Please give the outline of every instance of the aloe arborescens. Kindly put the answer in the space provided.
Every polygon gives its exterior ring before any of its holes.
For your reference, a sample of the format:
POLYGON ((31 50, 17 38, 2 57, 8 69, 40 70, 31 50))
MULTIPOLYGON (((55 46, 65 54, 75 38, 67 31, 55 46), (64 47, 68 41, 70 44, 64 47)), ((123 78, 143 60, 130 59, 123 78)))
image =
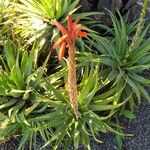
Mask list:
POLYGON ((78 35, 80 37, 86 37, 87 35, 87 33, 81 31, 81 26, 82 25, 78 24, 78 20, 77 19, 74 23, 72 20, 71 16, 68 16, 68 21, 67 19, 68 25, 68 30, 65 29, 57 20, 53 20, 52 23, 61 31, 62 35, 62 37, 58 39, 54 45, 53 44, 53 49, 55 49, 59 46, 60 46, 59 55, 59 59, 60 61, 63 59, 66 47, 67 49, 68 47, 68 80, 69 96, 72 107, 75 114, 77 118, 81 115, 80 114, 78 110, 78 100, 77 98, 78 94, 77 89, 76 72, 76 62, 75 58, 76 50, 76 46, 75 44, 77 40, 78 35))

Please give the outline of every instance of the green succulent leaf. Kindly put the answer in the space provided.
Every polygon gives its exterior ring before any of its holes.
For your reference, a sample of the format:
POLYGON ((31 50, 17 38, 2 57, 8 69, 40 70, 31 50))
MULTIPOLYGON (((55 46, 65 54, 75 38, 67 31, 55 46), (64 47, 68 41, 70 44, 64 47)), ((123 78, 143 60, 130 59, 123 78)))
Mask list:
POLYGON ((131 120, 136 118, 137 117, 133 114, 134 113, 128 110, 124 110, 122 113, 122 115, 131 120))

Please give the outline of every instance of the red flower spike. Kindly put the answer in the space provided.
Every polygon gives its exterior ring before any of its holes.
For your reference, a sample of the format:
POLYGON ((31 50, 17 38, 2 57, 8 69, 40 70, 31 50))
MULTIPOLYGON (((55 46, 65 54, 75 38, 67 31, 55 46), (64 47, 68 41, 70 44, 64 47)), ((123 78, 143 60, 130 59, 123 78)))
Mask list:
POLYGON ((68 30, 64 27, 56 20, 52 20, 52 23, 60 30, 63 35, 61 38, 59 38, 53 46, 53 49, 55 49, 60 45, 61 45, 59 53, 59 60, 61 61, 63 58, 65 52, 65 48, 67 47, 69 51, 71 47, 72 48, 75 44, 78 36, 81 37, 87 37, 87 33, 86 32, 82 32, 81 30, 81 26, 82 25, 78 24, 79 20, 78 18, 75 22, 73 22, 71 17, 69 14, 67 22, 68 26, 68 30))
POLYGON ((59 47, 61 43, 66 39, 68 35, 64 34, 66 35, 64 35, 61 37, 54 43, 53 48, 54 49, 58 48, 58 45, 59 47))
POLYGON ((62 61, 65 53, 66 43, 67 42, 62 42, 59 52, 59 58, 58 56, 59 61, 62 61))

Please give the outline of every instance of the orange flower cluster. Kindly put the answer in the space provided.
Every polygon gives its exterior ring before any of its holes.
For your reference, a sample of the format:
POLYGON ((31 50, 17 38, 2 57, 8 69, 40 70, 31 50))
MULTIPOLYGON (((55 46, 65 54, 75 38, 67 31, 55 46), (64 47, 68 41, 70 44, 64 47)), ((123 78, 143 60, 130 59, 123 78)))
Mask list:
POLYGON ((62 37, 61 37, 54 43, 53 48, 54 49, 58 48, 60 46, 59 54, 58 59, 59 57, 59 61, 63 60, 64 55, 66 47, 68 47, 68 49, 70 49, 74 46, 78 36, 81 37, 87 37, 87 33, 82 31, 81 30, 81 25, 79 24, 78 23, 79 20, 77 20, 74 22, 73 22, 71 17, 69 14, 67 22, 68 26, 68 30, 64 27, 56 20, 52 20, 52 23, 61 31, 62 35, 62 37))

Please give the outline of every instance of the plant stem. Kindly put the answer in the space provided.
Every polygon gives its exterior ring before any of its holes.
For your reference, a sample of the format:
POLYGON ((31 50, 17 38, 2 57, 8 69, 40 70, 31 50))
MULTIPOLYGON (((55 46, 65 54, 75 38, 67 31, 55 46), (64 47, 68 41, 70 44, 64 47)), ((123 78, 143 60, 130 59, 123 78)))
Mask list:
POLYGON ((136 47, 141 33, 144 25, 144 20, 146 12, 146 10, 148 6, 148 0, 144 0, 144 2, 142 10, 140 15, 139 22, 137 26, 135 36, 134 36, 131 44, 129 48, 129 53, 131 51, 136 47))
POLYGON ((77 99, 78 94, 77 87, 76 72, 76 59, 75 61, 76 48, 77 47, 73 46, 69 48, 68 53, 69 57, 68 58, 68 80, 69 96, 72 108, 77 119, 80 117, 80 114, 78 110, 78 97, 77 99))

